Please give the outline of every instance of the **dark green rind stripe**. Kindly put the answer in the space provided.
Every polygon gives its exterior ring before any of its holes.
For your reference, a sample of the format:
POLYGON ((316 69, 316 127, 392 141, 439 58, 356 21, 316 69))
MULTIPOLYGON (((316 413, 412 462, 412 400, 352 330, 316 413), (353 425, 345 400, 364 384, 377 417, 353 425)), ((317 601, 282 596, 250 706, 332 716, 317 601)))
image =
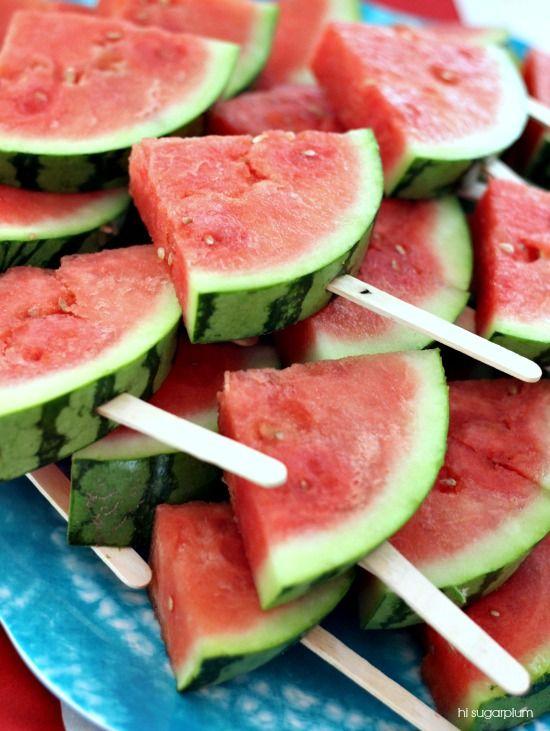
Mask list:
POLYGON ((162 453, 140 458, 97 459, 80 458, 78 452, 73 456, 71 471, 71 493, 68 528, 68 540, 71 545, 101 545, 121 547, 131 546, 147 554, 150 542, 155 508, 162 503, 179 504, 198 499, 211 500, 223 494, 223 489, 220 481, 221 473, 218 469, 182 453, 162 453))
POLYGON ((458 181, 476 160, 441 160, 426 158, 415 158, 399 181, 395 184, 391 190, 386 190, 387 194, 396 197, 415 199, 430 198, 448 194, 455 186, 458 181))
POLYGON ((196 314, 193 321, 186 321, 191 342, 200 343, 220 342, 256 336, 280 329, 310 316, 327 304, 331 295, 325 288, 335 277, 345 272, 354 272, 365 253, 371 228, 347 251, 320 269, 288 281, 262 288, 229 292, 211 292, 199 294, 196 314))
POLYGON ((497 332, 491 336, 491 340, 504 347, 531 359, 535 359, 546 360, 550 354, 550 342, 536 341, 497 332))
POLYGON ((104 224, 100 228, 66 237, 30 240, 26 241, 5 240, 0 242, 0 273, 14 266, 33 266, 47 268, 57 268, 63 256, 79 253, 93 253, 115 245, 120 230, 124 222, 125 213, 115 219, 104 224))
POLYGON ((0 418, 0 480, 8 480, 33 470, 42 465, 57 461, 90 444, 103 436, 115 426, 97 414, 96 409, 99 405, 124 392, 147 398, 159 387, 168 373, 175 350, 177 327, 176 325, 163 339, 143 355, 111 374, 106 375, 67 394, 44 402, 35 406, 0 418))
MULTIPOLYGON (((401 599, 376 578, 365 574, 362 578, 359 593, 359 612, 360 626, 364 629, 399 629, 423 622, 401 599)), ((455 586, 439 587, 457 606, 464 606, 495 590, 509 578, 519 566, 527 555, 523 555, 517 560, 508 564, 501 568, 475 578, 463 584, 455 586)))
POLYGON ((525 172, 527 178, 537 185, 546 189, 550 189, 550 133, 547 132, 543 138, 540 145, 536 151, 525 172))
MULTIPOLYGON (((177 686, 179 691, 186 691, 195 690, 205 686, 225 682, 235 677, 249 672, 268 662, 296 642, 318 623, 338 605, 348 591, 353 581, 354 575, 353 570, 344 575, 325 583, 319 590, 320 594, 314 614, 310 610, 304 617, 303 626, 297 634, 288 637, 284 642, 273 645, 270 632, 265 631, 266 647, 254 652, 238 654, 225 654, 221 651, 219 656, 206 658, 202 660, 191 677, 183 678, 177 673, 177 686)), ((296 607, 296 613, 300 613, 300 607, 296 607)))
POLYGON ((462 727, 471 731, 500 731, 504 729, 516 728, 517 726, 550 712, 550 660, 543 675, 535 679, 530 690, 526 695, 519 697, 503 695, 480 704, 475 708, 469 708, 469 723, 461 723, 462 727))

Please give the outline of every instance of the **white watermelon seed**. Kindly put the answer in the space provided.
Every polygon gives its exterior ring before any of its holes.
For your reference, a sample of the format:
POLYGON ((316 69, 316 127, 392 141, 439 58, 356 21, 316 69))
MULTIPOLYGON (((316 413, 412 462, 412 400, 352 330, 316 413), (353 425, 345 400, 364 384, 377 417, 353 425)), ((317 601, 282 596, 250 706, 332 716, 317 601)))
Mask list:
POLYGON ((307 157, 315 157, 317 154, 315 150, 309 149, 304 151, 303 150, 303 155, 307 157))
POLYGON ((157 250, 157 256, 160 260, 164 260, 165 256, 165 250, 163 247, 159 247, 157 250))
POLYGON ((188 225, 188 224, 192 223, 193 219, 191 217, 187 216, 183 218, 183 223, 184 225, 188 225))
POLYGON ((515 251, 514 247, 511 243, 505 242, 499 244, 499 248, 507 253, 511 254, 515 251))
POLYGON ((263 140, 267 138, 267 134, 263 133, 252 138, 252 143, 255 144, 262 142, 263 140))
POLYGON ((500 612, 496 610, 492 609, 494 610, 490 610, 490 614, 495 617, 500 617, 500 612))
POLYGON ((443 484, 447 486, 454 487, 458 484, 457 483, 456 479, 452 478, 444 478, 440 480, 441 484, 443 484))
POLYGON ((395 247, 396 250, 399 254, 404 255, 406 254, 406 250, 405 249, 402 245, 398 244, 395 247))
POLYGON ((205 244, 209 245, 213 245, 215 242, 215 240, 213 236, 211 235, 205 235, 203 239, 205 244))
POLYGON ((171 267, 173 263, 173 254, 171 253, 169 253, 167 259, 167 263, 169 267, 171 267))
POLYGON ((106 39, 112 41, 114 41, 122 39, 122 33, 119 31, 108 31, 106 34, 106 39))
POLYGON ((168 609, 171 613, 173 611, 174 607, 174 601, 172 596, 169 596, 168 599, 168 609))
POLYGON ((392 260, 391 265, 393 270, 398 270, 399 268, 397 260, 393 259, 392 260))

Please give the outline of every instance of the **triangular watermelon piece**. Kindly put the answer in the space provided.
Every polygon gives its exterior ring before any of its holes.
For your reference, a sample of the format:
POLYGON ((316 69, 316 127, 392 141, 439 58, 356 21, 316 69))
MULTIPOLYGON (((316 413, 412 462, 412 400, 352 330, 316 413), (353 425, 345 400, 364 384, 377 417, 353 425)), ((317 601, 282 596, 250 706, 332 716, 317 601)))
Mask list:
POLYGON ((352 574, 348 573, 326 582, 291 604, 265 612, 261 609, 244 549, 230 505, 197 503, 178 506, 162 505, 157 509, 151 558, 153 577, 151 596, 177 682, 178 691, 189 690, 224 681, 248 672, 271 660, 315 625, 338 604, 350 586, 352 574))
POLYGON ((386 193, 408 198, 430 197, 445 190, 463 174, 473 160, 500 152, 512 144, 519 136, 527 120, 525 91, 520 77, 508 53, 495 45, 483 46, 449 40, 430 31, 340 23, 334 23, 327 29, 317 49, 313 67, 318 80, 327 92, 330 103, 346 128, 371 127, 380 146, 384 168, 386 193))
MULTIPOLYGON (((492 637, 529 671, 533 685, 527 695, 519 697, 509 696, 485 676, 433 630, 428 630, 429 651, 422 665, 423 674, 440 712, 460 729, 490 728, 501 729, 514 727, 550 711, 550 536, 547 536, 534 550, 514 575, 497 591, 475 603, 467 611, 468 616, 492 637)), ((543 720, 540 729, 548 727, 543 720)))
POLYGON ((476 255, 476 327, 480 334, 532 358, 544 354, 550 347, 550 193, 518 182, 502 180, 492 180, 476 208, 473 220, 474 240, 476 255))
POLYGON ((262 606, 271 607, 300 595, 310 586, 354 564, 392 534, 414 513, 434 482, 444 457, 448 414, 447 388, 437 350, 358 357, 293 366, 282 371, 260 370, 228 374, 220 400, 220 432, 281 460, 288 467, 288 482, 277 489, 265 490, 232 475, 226 476, 262 606))
MULTIPOLYGON (((494 590, 514 571, 525 556, 550 530, 550 445, 546 436, 550 419, 550 380, 528 385, 502 378, 502 380, 454 382, 450 384, 450 426, 445 463, 431 492, 415 514, 391 540, 395 547, 425 575, 459 604, 464 604, 494 590)), ((403 602, 377 580, 368 578, 361 594, 361 622, 367 628, 386 628, 409 625, 419 620, 403 602)))
POLYGON ((273 331, 306 317, 321 308, 331 298, 325 287, 339 273, 352 270, 363 254, 382 193, 381 169, 376 144, 370 131, 358 130, 345 134, 314 132, 293 133, 272 131, 254 138, 245 136, 147 140, 134 147, 130 161, 131 193, 161 257, 167 263, 182 305, 187 331, 192 342, 213 342, 251 337, 273 331))
POLYGON ((156 26, 172 32, 191 33, 237 44, 240 48, 239 58, 223 96, 230 97, 238 93, 250 85, 258 75, 264 66, 270 51, 278 15, 278 5, 272 2, 253 2, 249 0, 171 0, 170 4, 163 0, 99 0, 98 9, 99 14, 116 16, 143 26, 156 26))
POLYGON ((227 83, 238 54, 236 45, 189 35, 169 33, 156 28, 139 28, 123 21, 73 13, 23 11, 15 14, 0 54, 0 183, 30 188, 64 192, 112 187, 126 180, 128 148, 144 137, 164 135, 178 130, 201 115, 221 94, 227 83))

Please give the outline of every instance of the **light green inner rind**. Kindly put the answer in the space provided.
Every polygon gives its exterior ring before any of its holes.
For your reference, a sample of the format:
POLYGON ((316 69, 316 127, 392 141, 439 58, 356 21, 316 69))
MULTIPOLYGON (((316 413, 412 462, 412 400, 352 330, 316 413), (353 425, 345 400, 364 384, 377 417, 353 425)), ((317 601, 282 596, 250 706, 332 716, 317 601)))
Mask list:
POLYGON ((266 609, 299 596, 320 579, 337 573, 356 563, 399 529, 417 509, 429 491, 444 460, 449 412, 447 386, 439 353, 435 349, 402 355, 408 358, 418 374, 418 388, 414 405, 416 411, 410 446, 406 453, 400 453, 400 458, 388 474, 385 488, 362 513, 333 526, 319 530, 304 530, 301 536, 287 540, 271 547, 265 560, 254 574, 262 608, 266 609))
POLYGON ((179 691, 195 689, 208 684, 220 683, 250 671, 270 660, 320 622, 340 601, 347 592, 353 579, 353 572, 348 572, 315 588, 308 594, 295 603, 272 615, 267 614, 247 631, 207 637, 198 641, 187 659, 176 668, 177 686, 179 691))
POLYGON ((514 321, 510 319, 504 320, 500 318, 495 318, 488 329, 484 332, 484 336, 489 338, 498 344, 531 359, 543 356, 550 350, 550 319, 543 319, 539 322, 528 322, 514 321))
POLYGON ((187 90, 182 97, 163 109, 152 119, 140 122, 129 128, 115 129, 111 132, 93 137, 82 139, 61 138, 47 139, 37 137, 0 134, 0 150, 5 153, 25 153, 33 155, 54 156, 78 156, 127 149, 145 137, 158 137, 166 135, 194 120, 206 110, 220 97, 232 74, 238 57, 239 47, 234 44, 218 41, 204 39, 204 43, 208 51, 209 57, 205 67, 202 82, 191 91, 187 90))
POLYGON ((355 130, 346 134, 355 148, 363 173, 359 175, 356 201, 344 212, 334 232, 319 241, 295 261, 289 261, 277 267, 229 277, 225 274, 203 271, 190 273, 185 322, 190 339, 194 342, 212 342, 256 336, 278 329, 309 316, 323 307, 331 297, 325 286, 336 276, 346 271, 353 271, 364 254, 371 226, 381 201, 382 191, 382 173, 377 144, 370 130, 355 130))
POLYGON ((261 72, 269 56, 279 15, 279 9, 277 4, 272 2, 262 2, 254 5, 255 19, 254 25, 251 35, 251 41, 247 47, 241 47, 241 51, 233 73, 223 94, 224 99, 230 98, 241 92, 251 85, 261 72))

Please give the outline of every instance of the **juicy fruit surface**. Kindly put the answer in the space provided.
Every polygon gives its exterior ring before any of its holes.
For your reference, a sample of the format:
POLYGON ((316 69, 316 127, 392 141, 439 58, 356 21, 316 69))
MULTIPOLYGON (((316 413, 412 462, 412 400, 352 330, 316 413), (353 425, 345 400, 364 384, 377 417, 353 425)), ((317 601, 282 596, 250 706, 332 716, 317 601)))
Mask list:
POLYGON ((216 103, 208 116, 207 133, 217 135, 257 135, 272 129, 300 132, 308 130, 315 130, 329 132, 338 132, 343 130, 329 106, 323 91, 316 86, 296 85, 288 84, 268 90, 248 92, 234 99, 216 103))
POLYGON ((257 84, 261 88, 269 88, 287 83, 311 83, 313 79, 309 68, 317 44, 327 23, 333 20, 359 20, 359 3, 349 0, 279 0, 280 14, 271 55, 257 84))
POLYGON ((526 384, 504 380, 454 382, 450 384, 450 423, 445 463, 432 490, 417 512, 390 541, 413 563, 422 570, 429 567, 431 562, 451 557, 491 532, 500 530, 508 520, 519 519, 531 502, 543 498, 550 487, 550 439, 548 433, 550 418, 550 381, 542 381, 537 384, 526 384))
POLYGON ((442 42, 431 33, 424 34, 410 29, 381 27, 344 23, 330 25, 317 50, 313 66, 318 79, 327 92, 330 101, 346 128, 372 127, 380 146, 384 168, 387 172, 397 164, 410 142, 433 144, 447 143, 492 127, 498 110, 502 91, 498 68, 485 49, 462 43, 442 42), (410 67, 415 69, 414 84, 411 84, 410 67))
MULTIPOLYGON (((438 297, 451 295, 456 301, 453 314, 455 318, 466 301, 471 270, 466 223, 458 209, 458 203, 449 199, 430 201, 407 201, 385 198, 379 210, 366 254, 359 268, 358 278, 418 306, 439 312, 438 297), (454 250, 461 245, 462 260, 459 266, 454 266, 454 250)), ((319 313, 281 332, 277 339, 277 345, 286 362, 320 359, 354 354, 354 350, 366 352, 395 351, 423 347, 429 343, 429 338, 420 338, 409 329, 337 296, 319 313)))
MULTIPOLYGON (((513 656, 525 665, 535 681, 550 670, 550 536, 539 544, 511 578, 497 591, 475 603, 467 611, 468 615, 513 656)), ((474 706, 504 694, 474 666, 432 630, 428 629, 429 652, 423 663, 423 674, 439 710, 457 723, 457 708, 468 707, 470 699, 475 697, 474 706)), ((529 701, 521 698, 516 701, 520 707, 529 707, 529 701)))
POLYGON ((0 387, 33 379, 51 372, 70 368, 90 360, 114 344, 138 322, 154 300, 172 286, 151 245, 65 258, 57 271, 51 271, 31 268, 13 268, 0 277, 0 299, 3 303, 0 316, 0 387))
POLYGON ((48 10, 49 3, 45 0, 2 0, 0 7, 0 45, 2 44, 6 35, 14 13, 21 10, 36 10, 43 11, 48 10))
POLYGON ((504 328, 507 334, 523 335, 546 343, 550 342, 550 236, 550 193, 516 182, 492 179, 486 192, 476 208, 474 219, 474 242, 476 250, 477 286, 477 320, 476 325, 478 332, 488 337, 504 328))
MULTIPOLYGON (((0 54, 1 103, 0 108, 0 135, 18 138, 44 141, 101 139, 118 131, 123 134, 136 127, 136 119, 142 125, 156 120, 201 86, 209 59, 208 42, 196 36, 170 34, 158 29, 141 29, 120 21, 68 13, 57 15, 51 13, 25 12, 14 16, 9 34, 0 54)), ((127 147, 132 141, 121 140, 118 147, 127 147)))
MULTIPOLYGON (((426 404, 423 387, 432 388, 433 418, 441 418, 444 429, 432 422, 434 433, 425 436, 431 446, 424 449, 426 475, 417 475, 416 489, 422 491, 424 477, 428 489, 442 462, 446 424, 446 407, 442 405, 432 368, 436 366, 437 354, 424 352, 368 356, 293 366, 282 371, 262 370, 227 375, 224 390, 220 396, 220 430, 227 435, 281 460, 290 471, 287 483, 276 490, 260 490, 234 475, 226 476, 257 585, 264 563, 275 548, 290 541, 328 534, 369 513, 392 487, 401 467, 418 444, 419 413, 426 404)), ((399 513, 406 503, 412 512, 415 499, 419 502, 424 495, 405 495, 406 489, 396 500, 394 514, 387 520, 399 522, 387 534, 393 533, 406 518, 399 513)), ((361 542, 359 538, 347 560, 352 562, 361 556, 361 542)), ((337 570, 339 562, 324 569, 337 570)))
POLYGON ((181 687, 194 680, 195 685, 218 680, 222 662, 230 663, 231 656, 240 661, 242 673, 246 655, 260 654, 270 649, 281 650, 313 625, 338 602, 349 584, 349 580, 345 578, 327 584, 301 600, 285 607, 265 612, 261 610, 249 566, 231 508, 224 504, 191 503, 184 506, 161 506, 157 509, 152 554, 153 582, 151 586, 152 599, 160 622, 172 665, 181 687), (200 664, 209 659, 208 655, 218 663, 217 673, 212 676, 200 679, 200 664), (195 653, 197 669, 188 668, 191 663, 195 653))

